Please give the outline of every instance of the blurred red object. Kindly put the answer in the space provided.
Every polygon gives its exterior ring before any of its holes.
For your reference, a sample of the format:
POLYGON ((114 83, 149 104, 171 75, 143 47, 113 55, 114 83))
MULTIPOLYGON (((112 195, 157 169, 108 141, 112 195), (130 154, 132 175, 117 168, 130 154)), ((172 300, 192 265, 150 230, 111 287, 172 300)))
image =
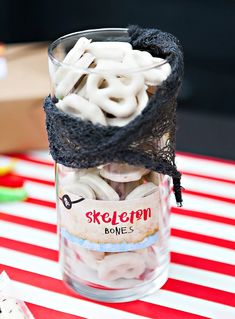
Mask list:
POLYGON ((10 173, 11 174, 3 175, 5 176, 0 176, 0 187, 5 187, 18 188, 23 187, 24 181, 22 177, 18 176, 16 176, 10 173))

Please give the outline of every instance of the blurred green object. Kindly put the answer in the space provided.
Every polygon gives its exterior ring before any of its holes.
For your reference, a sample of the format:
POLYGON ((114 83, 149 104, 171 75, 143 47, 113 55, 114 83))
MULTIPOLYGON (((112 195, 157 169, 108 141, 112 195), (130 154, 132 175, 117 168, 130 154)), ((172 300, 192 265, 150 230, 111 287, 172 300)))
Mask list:
POLYGON ((0 187, 0 202, 8 202, 21 201, 26 199, 28 195, 27 194, 26 190, 23 188, 13 188, 15 189, 8 187, 0 187))

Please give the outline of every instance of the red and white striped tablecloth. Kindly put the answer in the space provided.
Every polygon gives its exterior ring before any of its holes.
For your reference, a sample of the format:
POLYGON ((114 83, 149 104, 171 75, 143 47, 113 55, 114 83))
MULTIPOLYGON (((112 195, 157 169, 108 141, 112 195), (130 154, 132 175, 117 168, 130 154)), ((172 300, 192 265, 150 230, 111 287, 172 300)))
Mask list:
MULTIPOLYGON (((22 155, 15 155, 18 159, 15 174, 24 177, 29 196, 25 202, 5 203, 0 203, 0 230, 1 238, 0 271, 5 270, 14 282, 16 289, 26 302, 36 319, 73 319, 77 318, 98 319, 139 319, 143 318, 166 319, 197 319, 202 318, 225 319, 235 319, 235 313, 235 206, 235 163, 193 155, 180 153, 177 157, 178 168, 183 172, 184 200, 184 208, 177 208, 172 195, 172 206, 171 225, 172 229, 171 246, 171 266, 169 279, 162 289, 155 294, 137 301, 127 303, 111 304, 91 301, 73 293, 64 286, 57 262, 58 254, 58 243, 56 233, 56 220, 53 164, 48 155, 44 153, 33 152, 22 155)), ((7 156, 1 156, 0 160, 5 160, 7 156)))

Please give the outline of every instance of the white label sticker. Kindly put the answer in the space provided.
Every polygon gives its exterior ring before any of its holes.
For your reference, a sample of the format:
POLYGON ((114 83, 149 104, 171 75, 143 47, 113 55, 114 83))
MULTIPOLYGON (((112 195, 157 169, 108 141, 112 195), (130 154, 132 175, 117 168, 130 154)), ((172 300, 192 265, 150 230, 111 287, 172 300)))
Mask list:
POLYGON ((59 207, 61 234, 69 240, 77 243, 85 248, 98 251, 115 252, 127 251, 145 248, 156 242, 158 234, 158 217, 160 206, 159 192, 158 190, 152 194, 143 198, 131 200, 115 201, 108 201, 85 199, 64 191, 60 189, 59 203, 59 207))

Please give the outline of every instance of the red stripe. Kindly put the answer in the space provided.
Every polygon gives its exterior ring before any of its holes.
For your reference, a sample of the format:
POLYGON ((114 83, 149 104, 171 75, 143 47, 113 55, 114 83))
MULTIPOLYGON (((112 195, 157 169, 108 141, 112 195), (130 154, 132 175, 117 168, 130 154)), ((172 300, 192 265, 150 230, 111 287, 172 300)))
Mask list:
POLYGON ((223 304, 230 306, 235 307, 235 294, 228 292, 212 288, 206 287, 201 285, 190 283, 183 281, 169 278, 167 282, 162 288, 163 289, 174 292, 183 294, 194 297, 199 298, 210 301, 223 304))
POLYGON ((204 193, 196 191, 189 190, 185 189, 184 191, 183 189, 183 193, 191 195, 194 195, 202 197, 207 198, 214 200, 227 202, 230 203, 235 204, 235 198, 221 197, 223 196, 214 195, 206 193, 204 193))
POLYGON ((235 184, 235 180, 231 180, 218 177, 216 177, 209 175, 205 175, 196 173, 192 173, 187 171, 181 170, 181 173, 184 175, 195 177, 198 177, 207 179, 220 182, 226 183, 230 185, 232 184, 233 185, 235 184))
POLYGON ((84 319, 84 317, 77 316, 70 314, 69 314, 52 309, 47 308, 27 302, 26 304, 36 319, 44 319, 48 318, 53 319, 84 319))
POLYGON ((6 238, 0 237, 0 246, 6 248, 24 253, 48 259, 54 261, 58 261, 58 251, 51 249, 42 247, 35 245, 22 242, 6 238))
POLYGON ((195 154, 194 153, 186 152, 177 151, 176 154, 176 155, 183 156, 195 159, 207 160, 212 161, 218 163, 230 164, 235 165, 235 161, 233 160, 219 158, 211 156, 195 154))
MULTIPOLYGON (((193 319, 204 319, 207 317, 204 317, 169 308, 148 303, 143 301, 138 300, 134 302, 110 304, 112 303, 97 302, 93 301, 94 303, 120 310, 143 316, 154 319, 193 319)), ((55 292, 78 298, 81 300, 89 300, 77 294, 76 294, 71 290, 66 287, 61 280, 56 279, 37 274, 12 267, 5 266, 1 269, 6 271, 11 279, 31 285, 44 289, 55 292)))
POLYGON ((235 276, 235 266, 230 264, 214 261, 198 257, 188 255, 179 253, 171 252, 171 261, 175 263, 192 267, 200 269, 206 270, 231 276, 235 276))
POLYGON ((10 154, 6 154, 6 156, 7 156, 21 160, 34 163, 39 164, 40 164, 52 167, 54 166, 54 163, 50 161, 48 161, 36 159, 21 153, 12 153, 10 154))
POLYGON ((210 244, 231 249, 235 249, 235 241, 232 241, 218 238, 210 236, 199 234, 187 231, 180 230, 172 228, 171 231, 171 235, 182 238, 184 238, 192 240, 210 244))
POLYGON ((15 174, 14 172, 14 176, 21 177, 26 181, 29 181, 38 183, 46 185, 53 186, 53 187, 55 186, 55 182, 53 181, 46 180, 42 179, 44 180, 38 178, 26 176, 19 174, 15 174))
POLYGON ((37 221, 31 219, 20 217, 13 215, 8 214, 3 212, 0 212, 0 220, 4 220, 5 221, 22 225, 26 226, 31 227, 42 230, 47 231, 54 233, 56 233, 56 225, 43 222, 37 221))
POLYGON ((53 208, 56 208, 56 204, 53 202, 40 199, 28 197, 25 201, 25 202, 35 204, 42 206, 53 208))
POLYGON ((189 216, 198 218, 203 219, 209 220, 221 223, 223 223, 231 225, 235 225, 235 219, 220 216, 209 214, 211 213, 206 213, 195 211, 184 209, 182 206, 181 208, 175 207, 171 207, 171 213, 173 213, 181 215, 189 216))

